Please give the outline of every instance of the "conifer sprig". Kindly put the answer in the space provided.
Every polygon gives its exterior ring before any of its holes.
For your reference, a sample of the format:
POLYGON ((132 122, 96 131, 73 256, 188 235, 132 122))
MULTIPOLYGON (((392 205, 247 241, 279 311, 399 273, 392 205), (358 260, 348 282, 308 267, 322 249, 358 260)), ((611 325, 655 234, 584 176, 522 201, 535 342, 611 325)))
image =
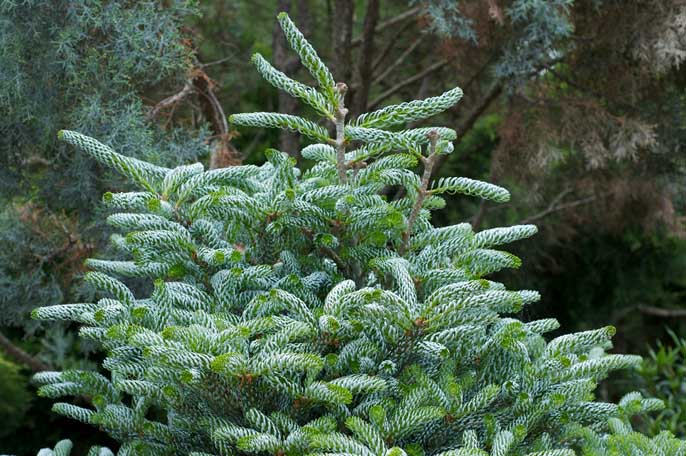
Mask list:
POLYGON ((386 107, 370 113, 360 115, 351 125, 367 128, 385 128, 396 125, 403 124, 407 124, 417 120, 429 118, 448 109, 458 103, 463 94, 462 90, 458 87, 455 88, 439 96, 429 98, 422 100, 417 100, 386 107))
POLYGON ((261 76, 267 81, 275 87, 291 95, 304 101, 315 109, 324 116, 331 119, 333 118, 331 102, 314 89, 290 78, 267 62, 260 54, 255 54, 251 59, 261 76))
POLYGON ((278 15, 278 20, 285 35, 291 47, 298 55, 302 63, 307 69, 327 96, 330 102, 337 106, 338 97, 334 91, 335 83, 333 76, 328 68, 319 57, 317 53, 293 23, 286 13, 283 12, 278 15))
POLYGON ((130 157, 125 156, 117 153, 109 147, 94 139, 76 132, 65 130, 61 130, 58 134, 58 139, 62 140, 78 148, 100 163, 117 171, 149 191, 153 191, 160 186, 169 169, 161 167, 130 157))
POLYGON ((297 132, 313 139, 325 142, 329 140, 328 132, 322 127, 311 121, 306 120, 297 116, 285 114, 263 112, 264 113, 234 114, 230 116, 230 122, 236 125, 265 128, 278 128, 297 132))

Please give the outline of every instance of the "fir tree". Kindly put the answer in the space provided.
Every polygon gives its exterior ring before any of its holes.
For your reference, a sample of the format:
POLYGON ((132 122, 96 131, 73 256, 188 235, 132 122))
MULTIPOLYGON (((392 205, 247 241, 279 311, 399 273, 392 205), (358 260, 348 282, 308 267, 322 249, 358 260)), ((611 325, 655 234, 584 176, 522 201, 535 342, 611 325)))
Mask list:
MULTIPOLYGON (((432 168, 438 157, 451 153, 456 132, 445 127, 401 129, 402 125, 432 116, 456 104, 463 93, 458 87, 436 97, 391 106, 348 120, 345 102, 346 84, 339 84, 286 14, 278 18, 289 42, 316 83, 316 88, 291 80, 258 55, 252 60, 266 80, 312 107, 329 124, 274 112, 232 115, 233 125, 294 130, 314 141, 301 154, 316 164, 302 172, 288 155, 271 149, 264 164, 205 171, 199 164, 169 169, 122 155, 94 139, 72 131, 61 131, 59 137, 138 184, 138 192, 106 193, 103 202, 114 211, 106 221, 120 232, 111 241, 129 260, 90 259, 85 280, 104 294, 100 301, 38 308, 34 318, 79 322, 81 336, 98 342, 108 352, 103 364, 111 377, 88 371, 45 372, 37 375, 43 397, 77 396, 91 399, 91 407, 56 402, 54 411, 101 428, 122 443, 118 454, 401 456, 573 456, 576 448, 587 454, 686 454, 686 445, 666 434, 651 440, 630 431, 629 416, 661 407, 661 402, 631 393, 618 404, 594 401, 595 385, 612 371, 637 365, 640 357, 605 353, 615 329, 609 327, 547 339, 543 335, 558 328, 556 320, 519 321, 515 314, 540 297, 532 290, 513 291, 485 277, 521 262, 500 247, 535 234, 532 224, 473 232, 470 224, 433 227, 430 212, 444 207, 443 195, 457 193, 502 202, 510 198, 505 188, 460 176, 431 181, 432 168), (137 297, 124 282, 131 277, 154 280, 151 296, 137 297), (387 197, 389 187, 399 189, 396 199, 387 197)), ((41 454, 68 455, 69 440, 41 454)), ((113 454, 107 449, 93 448, 89 454, 113 454)))

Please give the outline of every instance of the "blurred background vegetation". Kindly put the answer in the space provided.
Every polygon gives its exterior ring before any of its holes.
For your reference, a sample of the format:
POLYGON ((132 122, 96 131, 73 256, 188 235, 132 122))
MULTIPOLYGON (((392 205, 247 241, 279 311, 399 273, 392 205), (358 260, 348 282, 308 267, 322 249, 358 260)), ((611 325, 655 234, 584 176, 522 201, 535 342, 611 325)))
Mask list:
POLYGON ((336 79, 349 84, 348 104, 354 114, 397 102, 435 95, 459 84, 466 94, 458 106, 435 121, 455 128, 459 134, 455 152, 437 168, 437 175, 458 175, 486 179, 512 189, 512 202, 498 206, 462 198, 451 200, 436 222, 444 225, 468 220, 477 228, 520 223, 537 223, 539 235, 512 248, 524 260, 520 269, 496 277, 510 285, 541 290, 543 302, 524 311, 524 317, 556 316, 565 332, 612 324, 617 326, 616 349, 648 355, 642 370, 604 384, 601 394, 612 396, 637 388, 665 399, 670 410, 638 424, 647 432, 665 426, 685 438, 686 353, 686 81, 686 8, 680 0, 459 0, 214 0, 208 1, 0 0, 0 371, 0 453, 28 454, 64 435, 82 442, 110 443, 106 436, 53 415, 28 382, 33 371, 97 366, 98 348, 81 342, 72 327, 40 324, 27 318, 31 309, 42 305, 89 300, 92 292, 80 282, 85 257, 107 255, 107 233, 99 205, 101 193, 127 185, 73 149, 56 143, 55 133, 65 127, 96 137, 125 154, 168 165, 201 160, 211 168, 263 161, 263 149, 274 146, 296 157, 305 140, 289 132, 233 130, 225 118, 232 113, 258 110, 303 113, 305 108, 264 83, 249 63, 252 52, 260 52, 287 74, 308 77, 275 29, 277 12, 287 10, 332 68, 336 79))

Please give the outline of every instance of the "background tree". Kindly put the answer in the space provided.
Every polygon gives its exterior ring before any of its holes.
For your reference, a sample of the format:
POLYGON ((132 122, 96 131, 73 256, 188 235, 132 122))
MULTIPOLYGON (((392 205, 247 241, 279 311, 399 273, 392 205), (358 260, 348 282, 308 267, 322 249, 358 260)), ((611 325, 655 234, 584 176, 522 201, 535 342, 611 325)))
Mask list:
MULTIPOLYGON (((0 17, 0 229, 0 351, 0 376, 3 380, 22 379, 17 386, 28 381, 26 376, 17 377, 17 364, 32 370, 87 366, 91 345, 79 343, 65 325, 39 326, 27 316, 38 305, 86 298, 93 292, 75 285, 86 257, 102 253, 109 234, 100 221, 97 202, 104 188, 125 188, 127 184, 86 156, 55 141, 55 132, 67 125, 120 145, 127 154, 171 166, 204 157, 218 167, 231 158, 225 119, 213 93, 213 84, 202 70, 184 23, 199 12, 193 2, 43 1, 0 1, 0 17), (184 113, 183 122, 169 122, 176 109, 184 113)), ((27 432, 20 438, 4 431, 0 439, 1 449, 34 447, 32 432, 43 434, 56 427, 44 416, 36 416, 47 404, 38 401, 33 408, 20 407, 12 420, 27 432), (20 410, 26 412, 26 421, 22 422, 20 410)), ((2 394, 0 410, 20 399, 20 395, 2 394)))

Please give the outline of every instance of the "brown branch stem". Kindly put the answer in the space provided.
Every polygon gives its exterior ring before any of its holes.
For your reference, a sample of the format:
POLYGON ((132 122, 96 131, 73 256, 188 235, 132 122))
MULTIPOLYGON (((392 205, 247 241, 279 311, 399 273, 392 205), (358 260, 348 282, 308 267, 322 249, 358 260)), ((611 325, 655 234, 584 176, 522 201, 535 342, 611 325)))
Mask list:
POLYGON ((647 315, 668 318, 686 318, 686 309, 669 309, 642 305, 637 307, 640 312, 647 315))
POLYGON ((392 49, 397 45, 397 41, 404 31, 408 29, 411 24, 408 22, 397 28, 389 39, 382 51, 381 50, 379 54, 372 65, 372 73, 376 71, 379 66, 385 59, 389 54, 392 49))
POLYGON ((28 367, 34 372, 48 371, 52 370, 51 366, 32 356, 16 345, 8 338, 4 334, 0 333, 0 345, 6 353, 16 361, 28 367))
POLYGON ((335 251, 329 247, 324 246, 320 246, 320 251, 326 255, 333 260, 342 273, 347 273, 348 269, 345 263, 335 251))
POLYGON ((338 83, 336 89, 339 95, 339 105, 336 111, 335 116, 336 136, 335 143, 336 149, 337 167, 339 178, 343 184, 347 182, 345 155, 345 135, 344 131, 345 123, 345 118, 348 112, 344 104, 344 98, 347 91, 347 86, 343 83, 338 83))
POLYGON ((427 195, 430 193, 428 189, 435 161, 437 156, 436 149, 438 138, 438 133, 432 130, 429 134, 430 142, 428 157, 421 157, 424 168, 420 186, 418 193, 417 198, 409 216, 407 225, 407 229, 402 236, 402 245, 400 249, 401 256, 406 251, 409 246, 409 241, 413 228, 427 195))
POLYGON ((424 39, 425 35, 421 34, 407 47, 399 57, 380 74, 373 79, 372 84, 376 84, 381 81, 385 79, 396 67, 405 62, 407 58, 424 39))
POLYGON ((175 105, 184 99, 194 91, 193 83, 189 79, 185 84, 183 88, 179 92, 164 99, 157 103, 146 116, 150 120, 155 118, 162 110, 175 105))
POLYGON ((557 212, 581 205, 587 204, 597 199, 597 195, 593 195, 588 197, 573 201, 562 204, 557 204, 554 202, 546 209, 538 213, 524 219, 518 224, 529 224, 541 219, 555 212, 557 212))

